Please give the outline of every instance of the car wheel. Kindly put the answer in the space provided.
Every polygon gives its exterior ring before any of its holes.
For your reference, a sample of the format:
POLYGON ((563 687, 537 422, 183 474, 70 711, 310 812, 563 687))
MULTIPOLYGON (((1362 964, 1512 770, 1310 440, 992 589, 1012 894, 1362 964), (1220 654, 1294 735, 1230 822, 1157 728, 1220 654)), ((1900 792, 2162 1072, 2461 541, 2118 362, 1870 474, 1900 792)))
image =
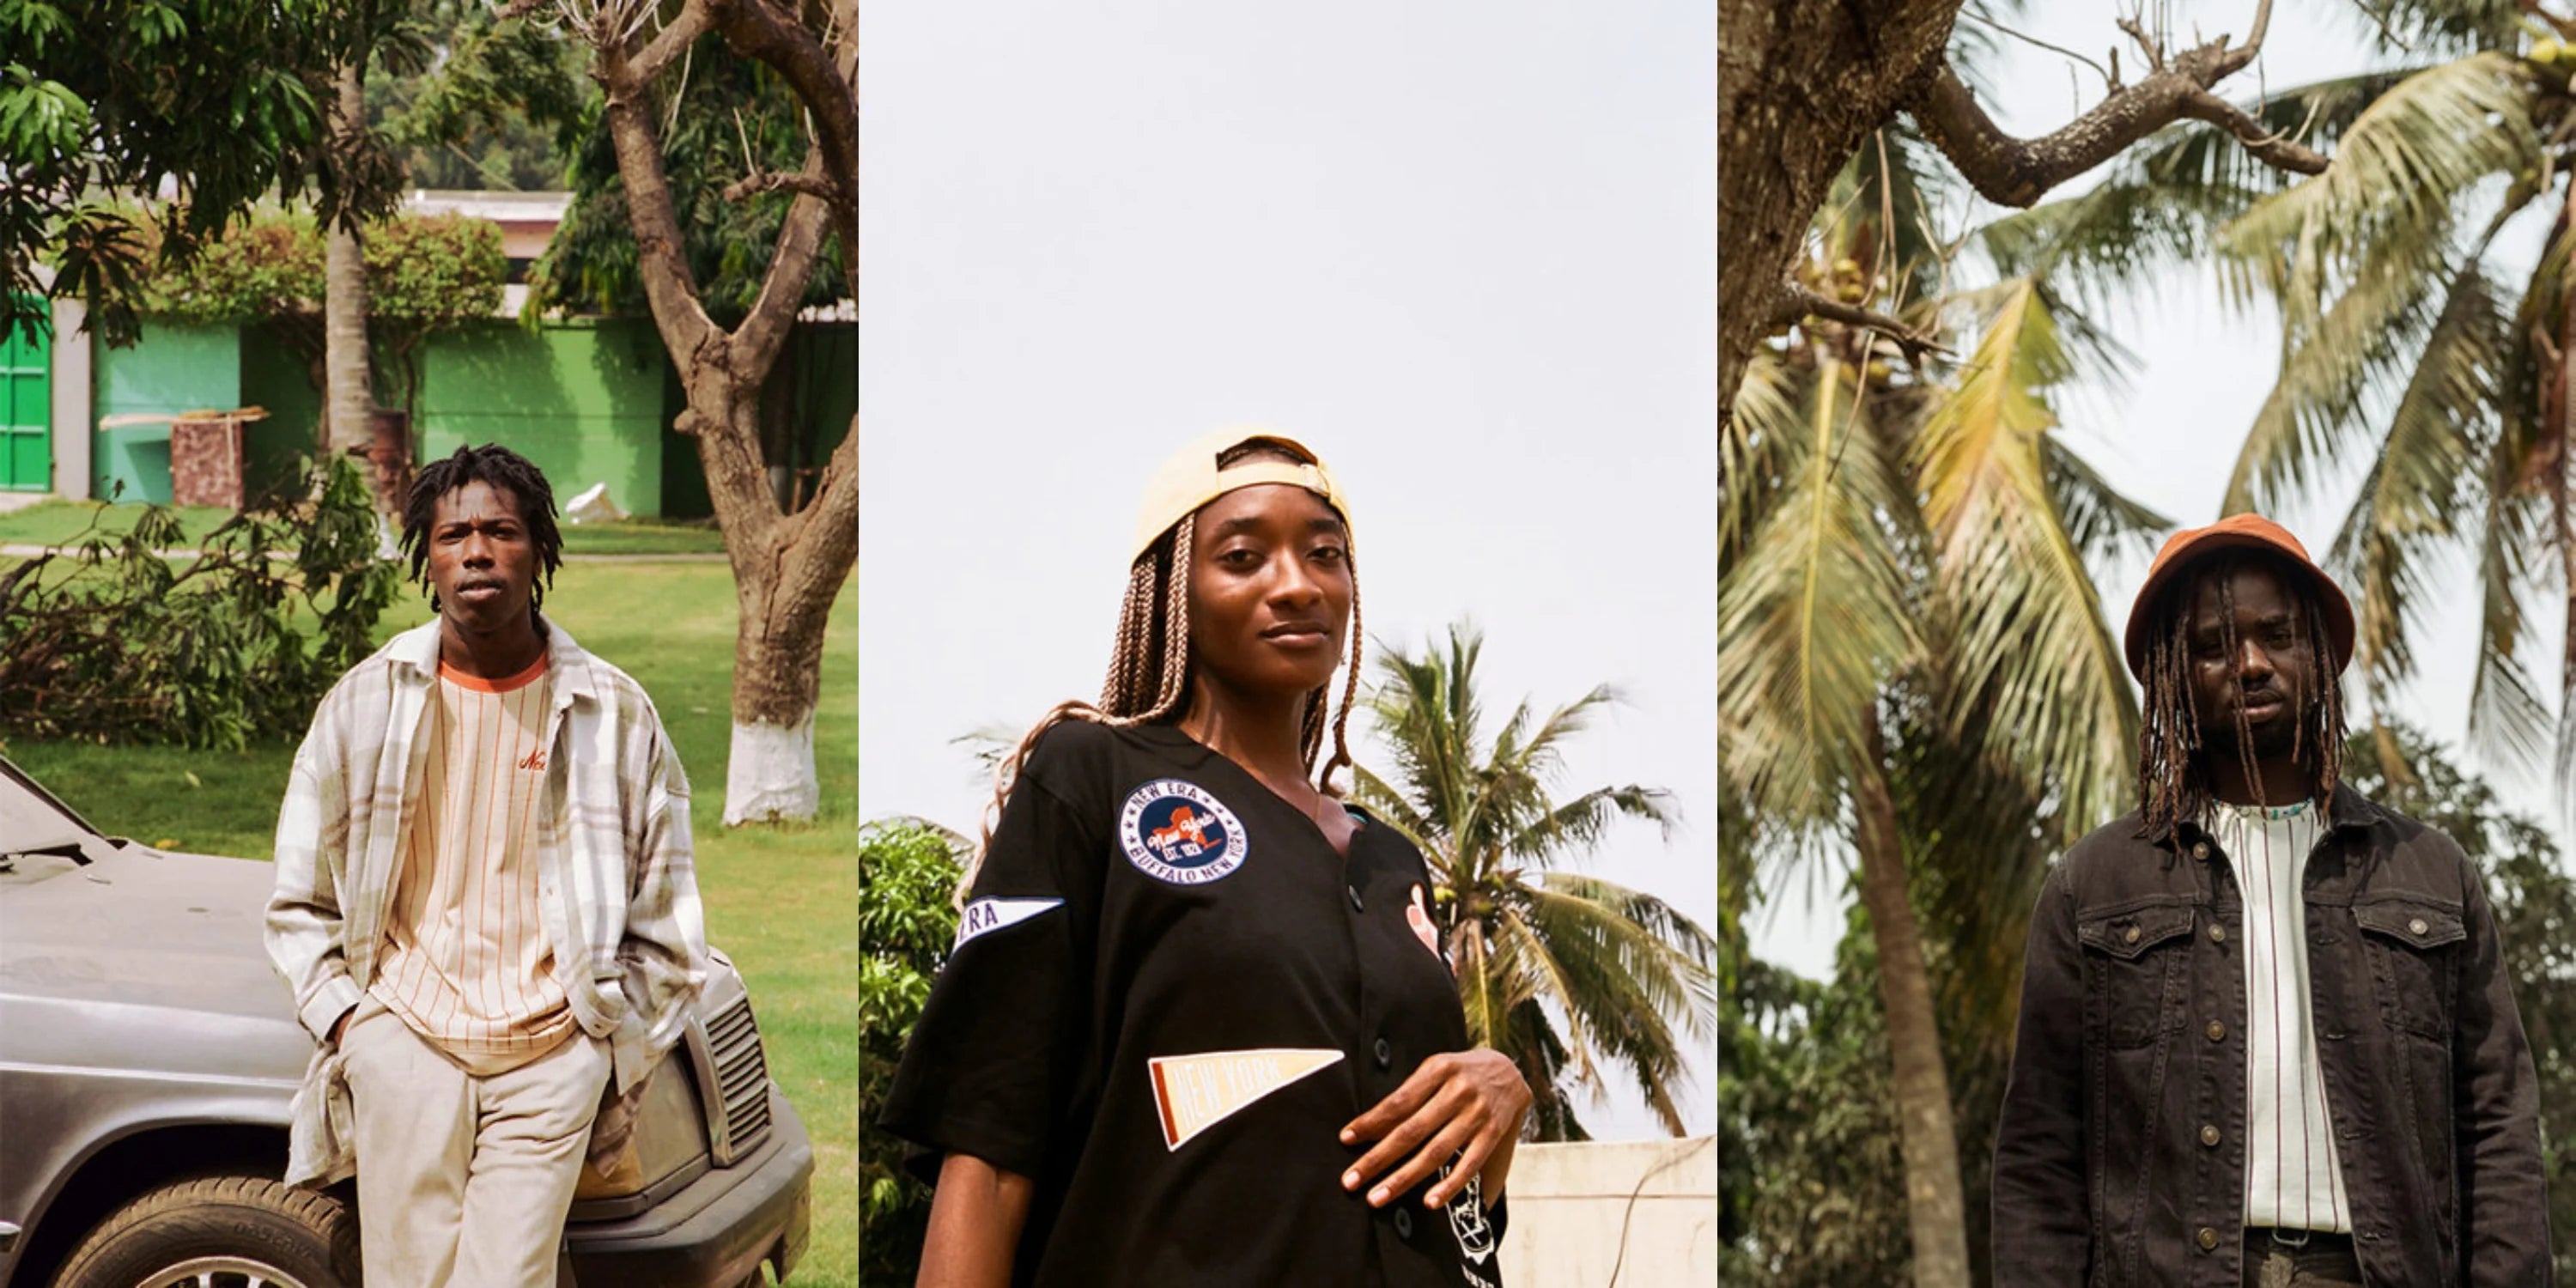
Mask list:
POLYGON ((353 1211, 329 1195, 289 1188, 271 1179, 248 1176, 211 1176, 182 1181, 147 1192, 114 1213, 83 1240, 55 1281, 55 1288, 352 1288, 359 1283, 357 1225, 353 1211))

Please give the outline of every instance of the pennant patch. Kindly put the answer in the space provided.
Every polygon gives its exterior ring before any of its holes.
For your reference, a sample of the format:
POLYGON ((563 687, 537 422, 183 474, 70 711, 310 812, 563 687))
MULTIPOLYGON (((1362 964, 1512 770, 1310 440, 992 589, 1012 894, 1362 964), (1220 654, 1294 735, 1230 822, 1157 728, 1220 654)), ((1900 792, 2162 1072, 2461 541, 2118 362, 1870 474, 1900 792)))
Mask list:
POLYGON ((962 911, 952 951, 973 939, 990 932, 1008 927, 1060 906, 1064 901, 1056 898, 1014 898, 988 897, 970 902, 962 911))
POLYGON ((1167 1150, 1173 1150, 1218 1122, 1267 1095, 1340 1061, 1345 1053, 1330 1049, 1262 1049, 1152 1058, 1148 1062, 1167 1150))
POLYGON ((1132 792, 1121 809, 1120 828, 1122 848, 1135 867, 1158 880, 1177 885, 1201 885, 1223 878, 1239 868, 1248 851, 1248 842, 1239 818, 1207 790, 1181 779, 1151 781, 1132 792))

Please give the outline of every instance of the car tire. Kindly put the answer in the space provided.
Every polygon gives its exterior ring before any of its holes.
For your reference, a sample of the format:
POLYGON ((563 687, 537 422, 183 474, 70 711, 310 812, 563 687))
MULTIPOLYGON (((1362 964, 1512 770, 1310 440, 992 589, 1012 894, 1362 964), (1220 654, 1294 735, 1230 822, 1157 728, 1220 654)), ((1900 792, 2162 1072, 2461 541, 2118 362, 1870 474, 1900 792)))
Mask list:
POLYGON ((55 1288, 160 1288, 174 1284, 197 1284, 201 1273, 220 1288, 260 1283, 265 1288, 357 1288, 359 1281, 358 1226, 352 1209, 324 1193, 293 1189, 266 1177, 226 1175, 193 1178, 151 1190, 120 1208, 82 1241, 55 1280, 55 1288))

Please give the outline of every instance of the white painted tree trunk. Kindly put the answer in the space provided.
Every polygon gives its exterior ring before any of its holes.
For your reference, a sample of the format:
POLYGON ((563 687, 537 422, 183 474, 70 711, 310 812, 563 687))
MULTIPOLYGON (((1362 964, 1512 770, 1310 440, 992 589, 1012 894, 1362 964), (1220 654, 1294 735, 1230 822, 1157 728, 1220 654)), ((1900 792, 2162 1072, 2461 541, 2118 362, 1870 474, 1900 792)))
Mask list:
POLYGON ((811 819, 819 808, 819 787, 814 754, 813 718, 810 711, 792 726, 736 720, 732 728, 723 823, 729 827, 751 822, 811 819))

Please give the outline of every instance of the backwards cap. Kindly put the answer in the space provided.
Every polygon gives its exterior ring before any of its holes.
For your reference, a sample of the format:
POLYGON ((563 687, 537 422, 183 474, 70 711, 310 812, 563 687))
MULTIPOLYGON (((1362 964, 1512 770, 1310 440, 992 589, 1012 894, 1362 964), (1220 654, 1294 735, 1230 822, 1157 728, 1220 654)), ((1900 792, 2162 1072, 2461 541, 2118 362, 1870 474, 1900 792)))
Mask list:
POLYGON ((1350 525, 1350 511, 1342 491, 1314 452, 1293 438, 1256 427, 1234 427, 1198 438, 1164 462, 1149 481, 1139 513, 1130 561, 1143 557, 1166 531, 1202 506, 1231 491, 1259 484, 1286 484, 1303 487, 1323 499, 1350 525), (1297 465, 1274 459, 1247 459, 1225 468, 1217 463, 1227 452, 1247 444, 1274 445, 1302 459, 1297 465))

